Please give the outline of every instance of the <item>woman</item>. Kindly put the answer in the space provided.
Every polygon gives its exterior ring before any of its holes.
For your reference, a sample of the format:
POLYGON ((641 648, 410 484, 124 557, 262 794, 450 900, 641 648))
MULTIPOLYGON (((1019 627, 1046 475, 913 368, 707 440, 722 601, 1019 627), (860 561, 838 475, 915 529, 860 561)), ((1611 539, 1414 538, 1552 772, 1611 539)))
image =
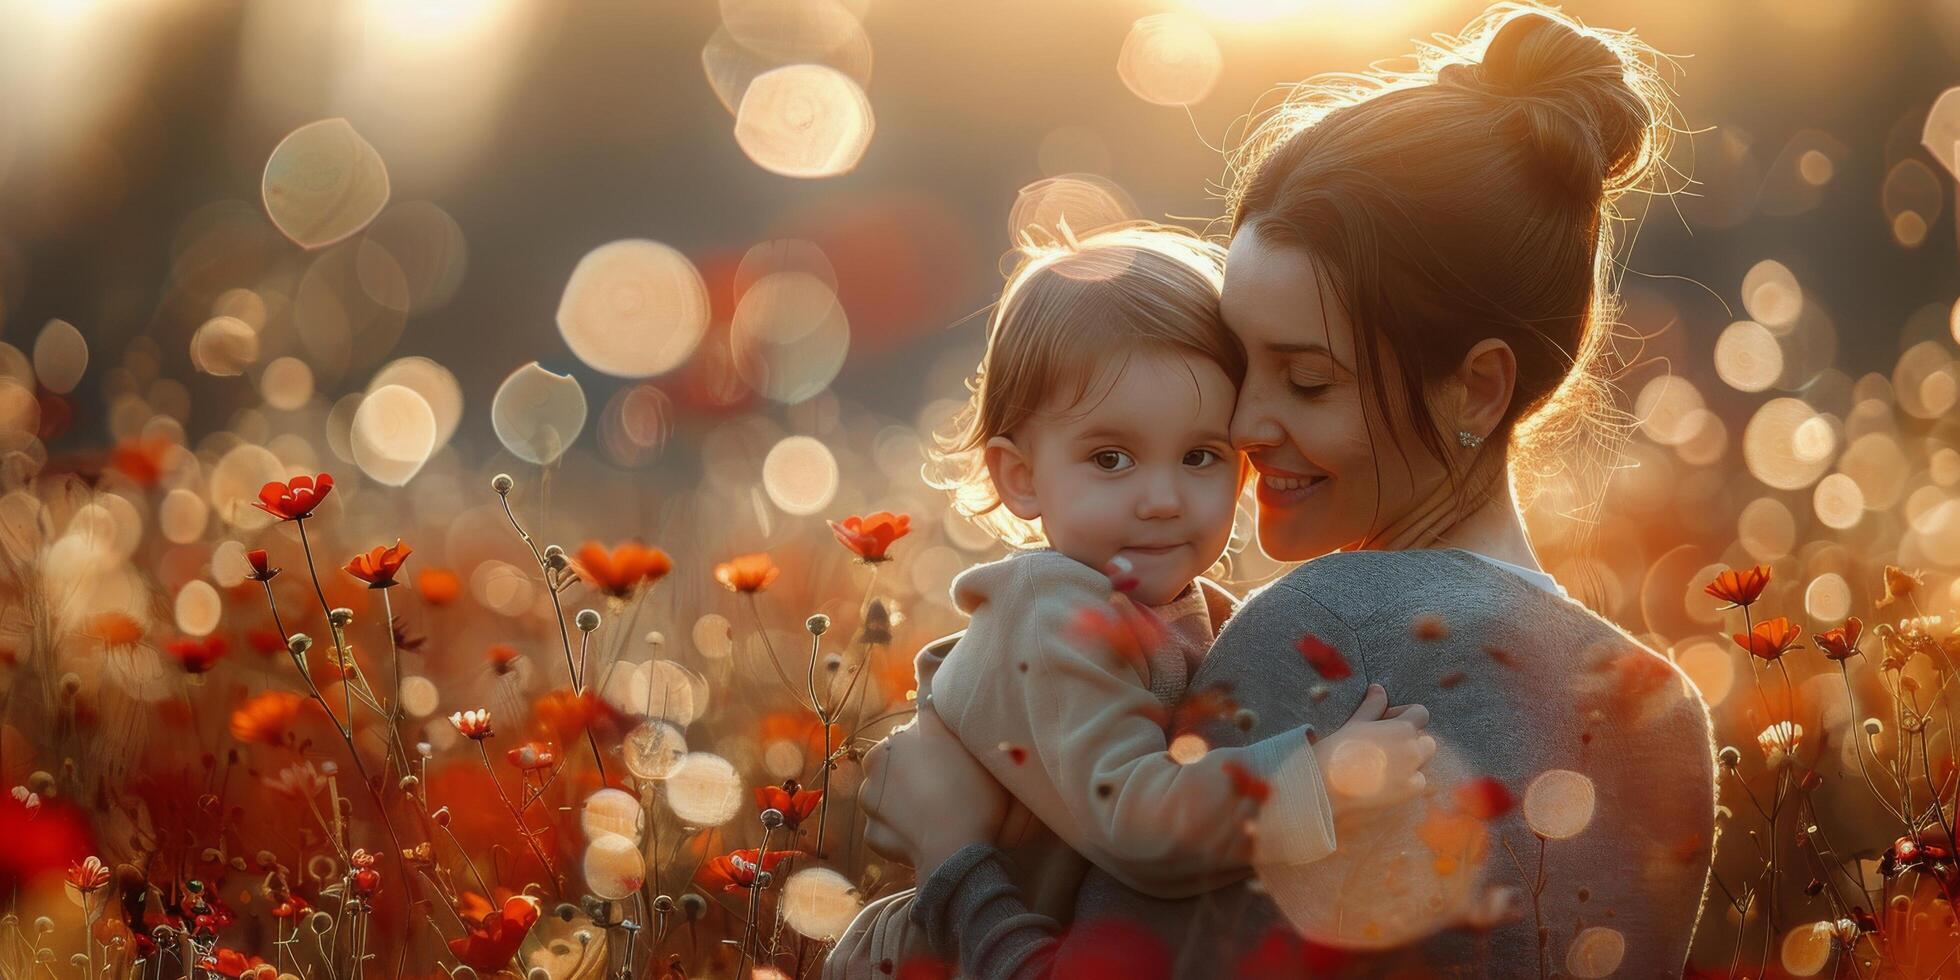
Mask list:
MULTIPOLYGON (((1342 971, 1680 977, 1700 911, 1715 839, 1715 760, 1706 704, 1670 663, 1566 596, 1536 562, 1513 488, 1597 430, 1610 328, 1613 200, 1649 177, 1661 156, 1665 103, 1631 38, 1582 28, 1555 12, 1509 6, 1493 10, 1436 74, 1314 85, 1256 132, 1238 167, 1224 295, 1224 316, 1251 358, 1230 433, 1258 469, 1258 541, 1271 557, 1307 562, 1247 600, 1228 622, 1191 686, 1226 685, 1252 717, 1200 729, 1211 745, 1240 744, 1305 723, 1330 731, 1354 710, 1379 710, 1379 692, 1428 706, 1439 752, 1431 797, 1410 811, 1339 828, 1337 856, 1315 866, 1255 869, 1256 877, 1188 901, 1152 900, 1092 871, 1066 935, 1022 905, 990 840, 1003 805, 997 788, 927 712, 885 750, 932 780, 866 780, 874 831, 914 858, 923 880, 911 917, 968 976, 1066 975, 1069 963, 1148 964, 1151 972, 1204 977, 1332 964, 1342 971)), ((1284 833, 1287 814, 1263 812, 1254 832, 1284 833)))

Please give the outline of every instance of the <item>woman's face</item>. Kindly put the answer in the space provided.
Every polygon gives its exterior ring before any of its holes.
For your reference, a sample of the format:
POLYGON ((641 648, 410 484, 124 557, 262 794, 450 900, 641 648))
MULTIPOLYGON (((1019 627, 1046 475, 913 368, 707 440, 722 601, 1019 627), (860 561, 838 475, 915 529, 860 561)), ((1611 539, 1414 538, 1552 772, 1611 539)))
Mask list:
MULTIPOLYGON (((1359 371, 1354 328, 1332 292, 1322 287, 1314 259, 1305 249, 1268 243, 1248 224, 1234 236, 1228 254, 1222 298, 1222 316, 1248 352, 1248 373, 1237 400, 1230 433, 1234 447, 1247 453, 1257 472, 1258 540, 1265 553, 1280 561, 1302 561, 1338 550, 1374 547, 1406 524, 1425 520, 1446 495, 1448 470, 1424 448, 1405 407, 1384 420, 1359 371)), ((1381 376, 1398 385, 1398 369, 1384 343, 1381 376)))

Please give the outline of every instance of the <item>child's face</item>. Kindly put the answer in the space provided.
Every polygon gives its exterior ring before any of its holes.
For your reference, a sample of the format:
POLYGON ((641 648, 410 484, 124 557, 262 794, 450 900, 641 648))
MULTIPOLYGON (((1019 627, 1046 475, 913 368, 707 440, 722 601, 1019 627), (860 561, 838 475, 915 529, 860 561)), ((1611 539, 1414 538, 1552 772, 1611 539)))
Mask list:
POLYGON ((1139 583, 1132 596, 1152 606, 1169 600, 1222 555, 1230 539, 1241 482, 1240 456, 1231 447, 1228 433, 1237 393, 1221 367, 1199 356, 1149 351, 1115 359, 1077 406, 1051 406, 1017 431, 1007 454, 988 454, 996 485, 1008 507, 1026 520, 1038 515, 1050 544, 1061 553, 1099 569, 1118 554, 1130 559, 1139 583))

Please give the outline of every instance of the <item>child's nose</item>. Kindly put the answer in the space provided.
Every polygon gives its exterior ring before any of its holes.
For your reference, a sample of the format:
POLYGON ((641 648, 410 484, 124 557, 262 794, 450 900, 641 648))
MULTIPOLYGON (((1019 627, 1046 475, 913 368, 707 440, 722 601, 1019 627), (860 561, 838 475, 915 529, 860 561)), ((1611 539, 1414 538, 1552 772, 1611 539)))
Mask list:
POLYGON ((1146 482, 1136 508, 1139 518, 1158 519, 1178 516, 1181 512, 1181 494, 1173 476, 1166 474, 1154 476, 1146 482))

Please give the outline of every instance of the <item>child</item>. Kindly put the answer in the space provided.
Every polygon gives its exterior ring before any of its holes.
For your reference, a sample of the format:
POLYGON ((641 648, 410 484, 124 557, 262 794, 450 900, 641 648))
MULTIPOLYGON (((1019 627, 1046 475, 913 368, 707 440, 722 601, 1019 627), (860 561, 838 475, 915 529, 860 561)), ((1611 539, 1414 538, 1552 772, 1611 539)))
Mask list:
MULTIPOLYGON (((1170 899, 1197 894, 1245 876, 1252 863, 1308 863, 1333 851, 1336 808, 1359 802, 1323 786, 1322 758, 1363 738, 1381 750, 1383 791, 1370 806, 1416 791, 1433 744, 1416 723, 1358 719, 1315 743, 1303 727, 1243 748, 1208 748, 1200 737, 1171 730, 1191 677, 1233 605, 1230 596, 1200 576, 1225 554, 1249 469, 1227 434, 1246 357, 1218 314, 1222 249, 1168 228, 1135 225, 1037 252, 1010 277, 990 328, 988 348, 957 436, 942 442, 934 484, 952 492, 957 509, 1018 550, 1010 557, 969 569, 953 581, 953 598, 971 622, 950 648, 935 643, 918 657, 920 711, 933 711, 1016 800, 1001 836, 1031 907, 1067 922, 1087 859, 1136 889, 1170 899)), ((859 977, 857 962, 876 972, 926 949, 904 926, 902 896, 874 902, 850 928, 825 976, 859 977)), ((865 793, 880 779, 929 779, 931 774, 882 772, 867 758, 865 793)))

